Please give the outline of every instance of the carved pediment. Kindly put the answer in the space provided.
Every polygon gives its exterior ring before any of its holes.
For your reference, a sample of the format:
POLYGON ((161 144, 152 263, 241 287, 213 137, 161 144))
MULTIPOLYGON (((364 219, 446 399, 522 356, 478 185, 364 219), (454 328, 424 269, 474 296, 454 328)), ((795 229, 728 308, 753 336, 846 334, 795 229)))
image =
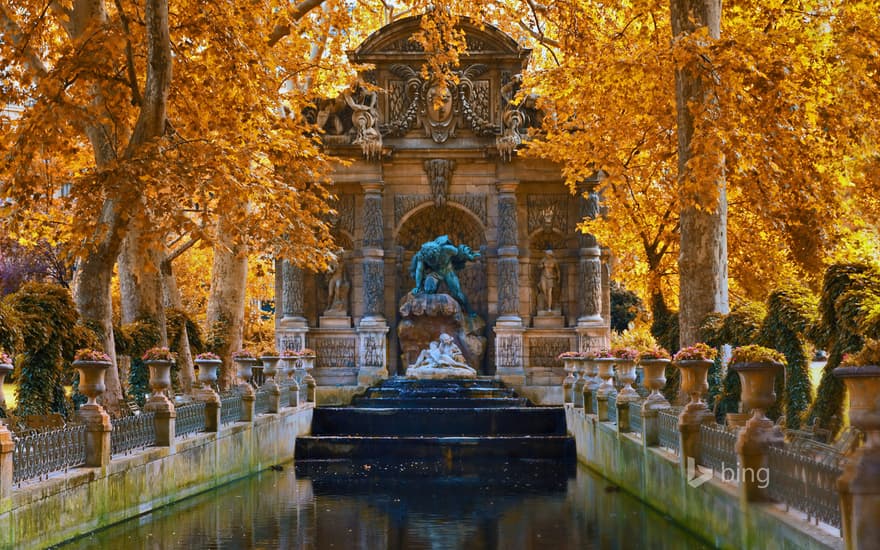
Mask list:
MULTIPOLYGON (((421 45, 411 37, 420 30, 420 16, 401 19, 386 26, 369 36, 349 57, 358 62, 375 62, 367 59, 374 56, 392 54, 404 54, 424 56, 424 51, 421 45)), ((494 26, 487 24, 480 25, 469 18, 463 17, 459 19, 459 27, 466 36, 467 51, 472 54, 506 54, 525 60, 531 51, 521 48, 517 42, 494 26)))

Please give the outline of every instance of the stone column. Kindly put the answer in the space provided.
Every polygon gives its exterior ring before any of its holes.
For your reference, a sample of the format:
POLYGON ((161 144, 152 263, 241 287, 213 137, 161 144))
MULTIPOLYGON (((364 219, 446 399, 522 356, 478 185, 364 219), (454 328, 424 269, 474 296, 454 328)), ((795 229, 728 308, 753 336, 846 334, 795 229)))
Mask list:
POLYGON ((523 323, 519 313, 519 271, 517 205, 516 191, 518 181, 500 181, 496 184, 498 203, 497 239, 498 253, 497 275, 498 317, 494 330, 496 337, 496 378, 508 384, 515 385, 525 384, 525 372, 523 362, 523 323))
MULTIPOLYGON (((584 352, 608 347, 607 329, 602 315, 603 307, 603 275, 602 252, 595 237, 590 234, 580 234, 579 241, 578 287, 579 306, 580 310, 576 330, 578 337, 579 350, 584 352)), ((578 189, 580 195, 579 210, 580 218, 594 218, 599 215, 599 196, 595 190, 598 180, 581 183, 578 189)))
POLYGON ((386 336, 388 328, 384 314, 385 310, 384 251, 383 181, 362 183, 364 195, 362 222, 363 230, 362 255, 362 272, 363 314, 358 326, 358 385, 371 385, 377 381, 388 377, 386 351, 386 336))
POLYGON ((308 329, 308 324, 304 314, 303 271, 288 260, 276 260, 276 269, 281 271, 282 291, 280 310, 281 318, 276 329, 276 347, 280 350, 290 349, 297 351, 305 347, 305 340, 308 329))

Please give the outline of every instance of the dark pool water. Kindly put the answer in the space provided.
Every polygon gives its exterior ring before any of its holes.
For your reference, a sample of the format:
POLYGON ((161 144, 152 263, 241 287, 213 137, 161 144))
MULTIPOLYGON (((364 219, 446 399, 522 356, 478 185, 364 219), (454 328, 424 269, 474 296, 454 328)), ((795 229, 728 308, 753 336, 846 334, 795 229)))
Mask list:
POLYGON ((523 461, 454 465, 403 463, 372 465, 334 462, 284 467, 282 471, 268 471, 76 540, 58 548, 158 549, 204 548, 209 549, 513 549, 689 549, 706 547, 659 514, 583 467, 544 461, 523 461))

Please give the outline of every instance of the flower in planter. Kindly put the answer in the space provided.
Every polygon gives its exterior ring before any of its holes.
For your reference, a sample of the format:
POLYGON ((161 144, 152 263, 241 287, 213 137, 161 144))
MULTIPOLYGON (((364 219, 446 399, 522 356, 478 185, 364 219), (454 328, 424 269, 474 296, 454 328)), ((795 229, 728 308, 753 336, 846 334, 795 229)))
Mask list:
MULTIPOLYGON (((110 362, 111 360, 109 356, 104 352, 90 349, 80 349, 75 352, 74 361, 89 361, 110 362)), ((6 362, 1 360, 0 359, 0 363, 6 362)))
POLYGON ((176 361, 176 354, 172 352, 166 347, 154 347, 147 350, 141 359, 147 361, 176 361))
POLYGON ((673 356, 673 361, 706 360, 714 361, 717 355, 717 350, 713 347, 701 342, 681 349, 673 356))
POLYGON ((880 365, 880 340, 874 339, 867 339, 859 352, 854 354, 846 354, 843 358, 840 366, 855 366, 880 365))
POLYGON ((287 358, 294 357, 299 357, 300 353, 298 351, 290 349, 286 349, 281 352, 280 356, 283 357, 287 358))
POLYGON ((205 353, 201 353, 196 356, 196 360, 220 360, 220 358, 217 354, 210 352, 203 352, 205 353))
POLYGON ((603 349, 595 351, 587 352, 590 359, 600 359, 613 358, 615 357, 612 352, 608 349, 603 349))
POLYGON ((233 360, 252 359, 256 359, 255 354, 251 351, 247 349, 242 349, 235 352, 233 352, 231 356, 233 360))
POLYGON ((642 350, 639 354, 639 360, 670 359, 670 355, 667 350, 655 344, 648 348, 642 350))
POLYGON ((746 345, 734 349, 731 358, 731 364, 744 363, 760 363, 775 362, 785 364, 786 360, 783 354, 773 349, 757 345, 746 345))
POLYGON ((615 358, 628 361, 635 361, 639 357, 639 353, 637 349, 626 347, 617 347, 611 349, 611 355, 615 358))
POLYGON ((269 346, 262 348, 259 354, 262 357, 278 357, 279 355, 278 351, 272 346, 269 346))
POLYGON ((561 360, 570 359, 577 359, 583 357, 581 353, 573 351, 565 351, 558 355, 557 359, 561 360))
POLYGON ((315 356, 316 352, 313 350, 309 348, 304 348, 299 351, 299 355, 302 356, 315 356))
POLYGON ((2 348, 0 348, 0 364, 12 364, 12 359, 10 355, 2 348))

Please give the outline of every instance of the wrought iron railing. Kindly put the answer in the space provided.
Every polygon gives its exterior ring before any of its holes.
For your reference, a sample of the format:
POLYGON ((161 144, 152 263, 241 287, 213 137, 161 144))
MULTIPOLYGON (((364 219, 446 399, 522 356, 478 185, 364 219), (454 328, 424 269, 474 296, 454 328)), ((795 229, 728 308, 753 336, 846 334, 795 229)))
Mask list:
POLYGON ((680 411, 674 408, 658 411, 658 433, 660 446, 668 448, 677 454, 680 452, 679 447, 678 415, 680 411))
POLYGON ((838 463, 817 461, 811 456, 783 447, 770 447, 768 453, 769 482, 767 486, 768 495, 790 507, 807 513, 808 521, 820 521, 837 528, 841 527, 840 498, 836 488, 837 479, 842 475, 842 465, 838 463))
POLYGON ((242 414, 242 400, 240 395, 228 395, 221 398, 221 424, 225 424, 240 421, 242 414))
POLYGON ((616 423, 618 421, 617 406, 617 394, 612 394, 608 396, 607 406, 608 412, 608 421, 616 423))
POLYGON ((255 414, 264 414, 268 413, 269 409, 270 401, 270 394, 266 391, 257 391, 255 401, 255 414))
POLYGON ((736 432, 728 430, 720 425, 703 424, 700 428, 700 448, 701 464, 712 468, 715 473, 720 473, 737 470, 737 457, 735 446, 737 436, 736 432))
POLYGON ((114 455, 118 454, 129 453, 134 450, 155 445, 156 438, 155 429, 155 413, 145 412, 137 415, 128 416, 112 420, 111 441, 111 453, 114 455))
POLYGON ((203 432, 205 429, 205 410, 206 406, 204 402, 196 402, 190 404, 182 405, 176 408, 177 415, 175 421, 175 437, 184 437, 191 434, 203 432))
POLYGON ((86 460, 86 441, 85 424, 76 424, 57 429, 30 434, 14 440, 15 445, 13 453, 13 482, 19 484, 23 481, 35 479, 45 479, 52 473, 84 465, 86 460))
POLYGON ((642 401, 629 402, 629 417, 630 431, 641 438, 642 432, 642 418, 641 413, 642 401))

